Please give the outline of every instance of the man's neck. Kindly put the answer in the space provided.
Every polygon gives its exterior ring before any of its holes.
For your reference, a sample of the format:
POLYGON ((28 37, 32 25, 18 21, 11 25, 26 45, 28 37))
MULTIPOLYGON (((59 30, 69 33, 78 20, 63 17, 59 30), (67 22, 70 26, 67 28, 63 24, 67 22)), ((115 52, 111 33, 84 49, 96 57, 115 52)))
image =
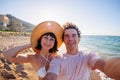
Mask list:
POLYGON ((74 55, 78 53, 78 50, 70 50, 66 52, 68 53, 66 54, 74 55))

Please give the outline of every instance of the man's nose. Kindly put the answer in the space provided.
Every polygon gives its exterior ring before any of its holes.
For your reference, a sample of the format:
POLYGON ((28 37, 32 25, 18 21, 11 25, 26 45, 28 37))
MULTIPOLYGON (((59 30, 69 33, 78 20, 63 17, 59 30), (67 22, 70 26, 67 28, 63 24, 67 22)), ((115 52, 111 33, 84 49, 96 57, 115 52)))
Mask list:
POLYGON ((73 37, 71 36, 70 35, 69 40, 73 40, 73 37))

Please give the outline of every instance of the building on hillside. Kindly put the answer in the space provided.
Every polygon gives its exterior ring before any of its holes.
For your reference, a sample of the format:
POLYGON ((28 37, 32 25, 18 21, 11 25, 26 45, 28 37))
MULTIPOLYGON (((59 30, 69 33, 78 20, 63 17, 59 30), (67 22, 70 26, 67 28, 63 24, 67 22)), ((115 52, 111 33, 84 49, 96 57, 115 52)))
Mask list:
POLYGON ((25 27, 23 25, 22 21, 15 18, 9 18, 10 20, 10 25, 8 26, 10 30, 14 31, 18 31, 21 32, 25 31, 25 27))
POLYGON ((25 27, 23 25, 22 21, 8 14, 9 15, 1 15, 0 13, 0 30, 9 30, 13 31, 24 32, 25 31, 25 27))
POLYGON ((0 14, 0 30, 8 30, 10 28, 6 27, 9 25, 9 18, 7 16, 3 15, 0 14))

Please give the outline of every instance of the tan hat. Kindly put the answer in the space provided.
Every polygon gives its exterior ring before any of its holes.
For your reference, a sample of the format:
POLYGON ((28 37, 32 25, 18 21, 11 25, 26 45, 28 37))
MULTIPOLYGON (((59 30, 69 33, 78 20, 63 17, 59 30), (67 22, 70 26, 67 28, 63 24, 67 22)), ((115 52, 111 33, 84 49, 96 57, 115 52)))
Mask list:
POLYGON ((32 49, 36 51, 35 47, 37 46, 37 42, 40 37, 44 34, 48 32, 50 32, 54 33, 57 39, 58 44, 57 48, 59 48, 61 46, 62 42, 62 37, 63 29, 57 22, 51 21, 45 21, 43 22, 42 22, 36 26, 33 30, 31 34, 31 47, 34 48, 32 49))

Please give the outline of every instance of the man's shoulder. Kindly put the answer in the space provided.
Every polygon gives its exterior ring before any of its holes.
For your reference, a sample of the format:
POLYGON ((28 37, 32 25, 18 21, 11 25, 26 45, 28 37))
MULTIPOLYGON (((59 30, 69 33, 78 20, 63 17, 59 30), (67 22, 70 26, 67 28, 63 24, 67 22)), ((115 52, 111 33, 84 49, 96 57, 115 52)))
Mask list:
POLYGON ((85 56, 97 55, 98 54, 91 51, 83 50, 85 51, 79 51, 79 54, 85 56))
POLYGON ((66 56, 66 54, 64 52, 63 54, 59 54, 55 57, 53 58, 59 60, 63 60, 66 56))

